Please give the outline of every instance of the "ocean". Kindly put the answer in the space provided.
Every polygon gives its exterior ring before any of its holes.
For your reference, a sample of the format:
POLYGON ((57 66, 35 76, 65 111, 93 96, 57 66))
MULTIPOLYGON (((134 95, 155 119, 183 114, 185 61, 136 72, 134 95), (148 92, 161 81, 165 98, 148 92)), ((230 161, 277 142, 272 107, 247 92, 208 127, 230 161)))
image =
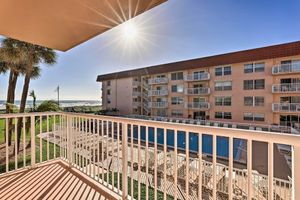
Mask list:
MULTIPOLYGON (((99 106, 101 105, 101 101, 91 100, 61 100, 60 102, 60 106, 63 107, 83 106, 99 106)), ((0 100, 0 110, 5 109, 5 100, 0 100)), ((33 104, 33 101, 28 99, 26 107, 29 108, 31 108, 33 104)), ((15 104, 19 108, 20 102, 21 101, 17 100, 16 99, 15 104)), ((36 103, 37 105, 41 104, 44 100, 37 100, 36 103)))

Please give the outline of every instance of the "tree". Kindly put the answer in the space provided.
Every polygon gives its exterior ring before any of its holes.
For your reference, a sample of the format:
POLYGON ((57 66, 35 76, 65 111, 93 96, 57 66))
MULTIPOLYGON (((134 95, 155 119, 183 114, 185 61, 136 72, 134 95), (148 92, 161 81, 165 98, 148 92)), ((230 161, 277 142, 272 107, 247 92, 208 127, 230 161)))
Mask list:
POLYGON ((33 111, 36 111, 36 95, 34 90, 32 90, 31 92, 30 90, 29 96, 33 98, 33 111))
MULTIPOLYGON (((24 54, 26 58, 26 65, 27 65, 26 69, 24 73, 25 75, 21 99, 20 108, 19 112, 24 113, 25 111, 26 103, 29 90, 30 80, 33 79, 37 79, 40 75, 41 68, 40 70, 39 64, 54 65, 56 62, 57 56, 54 50, 44 47, 24 42, 21 42, 23 43, 19 46, 21 50, 24 54)), ((22 119, 20 119, 18 125, 17 138, 18 150, 19 151, 20 142, 22 125, 22 119)))
POLYGON ((44 101, 37 107, 36 111, 39 112, 50 112, 48 111, 56 112, 60 111, 60 108, 57 102, 55 101, 51 101, 51 100, 49 101, 44 101))
MULTIPOLYGON (((1 41, 0 54, 0 59, 1 63, 0 70, 2 73, 7 71, 9 70, 8 88, 7 92, 6 107, 6 113, 10 113, 13 112, 12 106, 10 105, 13 105, 15 100, 15 91, 18 78, 20 74, 24 72, 26 67, 25 62, 25 54, 17 47, 19 46, 21 42, 10 38, 6 38, 1 41)), ((12 135, 12 121, 10 118, 8 121, 8 127, 7 127, 9 132, 8 135, 8 145, 11 145, 12 135)))

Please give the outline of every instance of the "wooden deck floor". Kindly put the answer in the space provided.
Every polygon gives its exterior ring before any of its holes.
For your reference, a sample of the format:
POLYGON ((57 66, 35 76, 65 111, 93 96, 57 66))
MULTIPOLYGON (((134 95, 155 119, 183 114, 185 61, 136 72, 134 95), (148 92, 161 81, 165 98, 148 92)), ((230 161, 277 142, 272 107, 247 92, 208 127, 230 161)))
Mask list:
POLYGON ((34 169, 26 170, 8 175, 9 176, 0 177, 0 199, 9 199, 13 200, 18 199, 94 199, 98 199, 102 200, 109 199, 116 199, 113 198, 94 184, 89 178, 82 178, 86 175, 81 176, 61 162, 52 162, 54 163, 47 164, 34 169))

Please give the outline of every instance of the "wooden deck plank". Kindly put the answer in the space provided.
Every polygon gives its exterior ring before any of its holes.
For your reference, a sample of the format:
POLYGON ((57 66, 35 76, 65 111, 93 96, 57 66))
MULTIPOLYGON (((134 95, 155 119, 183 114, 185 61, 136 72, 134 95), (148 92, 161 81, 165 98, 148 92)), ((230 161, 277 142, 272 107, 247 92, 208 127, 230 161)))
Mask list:
POLYGON ((106 192, 101 193, 101 188, 96 186, 92 179, 83 174, 79 174, 60 161, 42 165, 36 168, 24 170, 20 172, 13 173, 7 176, 0 177, 0 199, 6 199, 10 200, 17 199, 92 199, 90 200, 99 199, 113 199, 111 198, 106 198, 107 194, 106 192))

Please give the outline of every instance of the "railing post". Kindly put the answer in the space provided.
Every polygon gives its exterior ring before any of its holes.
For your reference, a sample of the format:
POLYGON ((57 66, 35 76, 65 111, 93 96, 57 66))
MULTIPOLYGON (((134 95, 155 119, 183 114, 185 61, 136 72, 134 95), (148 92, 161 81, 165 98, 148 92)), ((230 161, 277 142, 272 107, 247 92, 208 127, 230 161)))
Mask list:
POLYGON ((36 161, 36 153, 35 148, 36 150, 35 139, 35 117, 33 114, 30 118, 31 122, 31 129, 30 127, 31 135, 31 167, 35 167, 36 161))
POLYGON ((70 115, 65 116, 67 117, 66 121, 67 125, 66 123, 66 128, 67 136, 66 134, 67 140, 67 157, 69 164, 69 166, 71 166, 73 161, 72 158, 72 140, 71 133, 72 123, 70 115))
POLYGON ((128 157, 127 149, 128 151, 128 126, 126 123, 122 123, 122 198, 123 200, 127 199, 128 195, 128 182, 127 178, 128 176, 127 171, 128 167, 127 166, 128 160, 127 155, 128 157))
POLYGON ((300 166, 300 146, 292 146, 292 163, 293 161, 292 168, 292 181, 293 179, 292 186, 293 187, 292 194, 292 198, 293 200, 297 200, 300 199, 300 174, 298 170, 299 170, 300 166))

